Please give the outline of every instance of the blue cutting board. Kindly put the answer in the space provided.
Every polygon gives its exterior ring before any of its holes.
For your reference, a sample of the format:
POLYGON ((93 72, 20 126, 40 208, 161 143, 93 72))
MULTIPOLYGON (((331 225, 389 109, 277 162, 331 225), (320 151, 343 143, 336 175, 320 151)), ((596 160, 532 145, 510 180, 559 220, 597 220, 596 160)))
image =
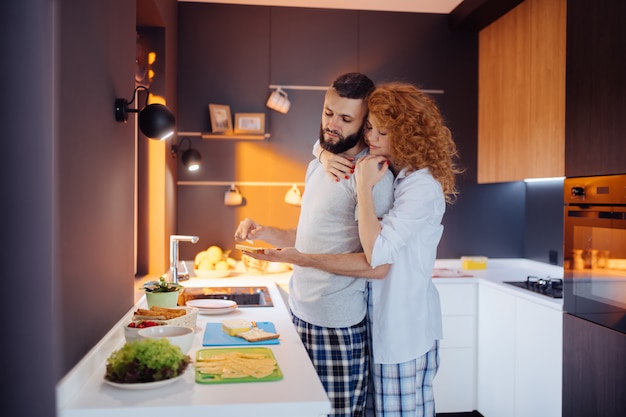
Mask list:
MULTIPOLYGON (((263 345, 274 345, 279 344, 279 338, 254 342, 249 342, 242 338, 226 334, 222 329, 221 323, 214 323, 210 322, 206 324, 203 339, 203 346, 240 346, 263 345)), ((272 322, 257 322, 257 327, 266 331, 276 333, 275 327, 272 322)))

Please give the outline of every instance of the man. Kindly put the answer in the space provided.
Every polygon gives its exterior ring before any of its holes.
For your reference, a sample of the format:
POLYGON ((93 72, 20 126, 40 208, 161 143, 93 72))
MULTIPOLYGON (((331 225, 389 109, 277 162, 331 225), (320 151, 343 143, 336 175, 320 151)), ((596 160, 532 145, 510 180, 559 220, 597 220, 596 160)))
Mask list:
MULTIPOLYGON (((295 266, 290 282, 289 305, 294 323, 331 401, 333 416, 364 416, 369 363, 367 345, 366 320, 367 301, 366 281, 355 276, 384 277, 388 269, 385 264, 373 270, 366 262, 351 261, 346 259, 346 274, 333 274, 311 266, 295 266), (359 274, 350 274, 365 266, 359 274)), ((308 166, 300 216, 297 229, 286 230, 261 225, 248 218, 241 222, 235 234, 235 240, 242 241, 250 239, 262 240, 278 247, 295 247, 300 253, 333 254, 362 253, 356 218, 356 186, 353 178, 336 183, 326 173, 319 160, 315 159, 308 166)), ((366 97, 374 90, 374 83, 362 73, 347 73, 339 77, 332 83, 325 96, 319 139, 320 146, 326 151, 356 160, 368 153, 363 137, 364 125, 367 115, 366 97)), ((377 214, 381 217, 392 205, 392 177, 390 173, 374 187, 374 196, 377 214)))

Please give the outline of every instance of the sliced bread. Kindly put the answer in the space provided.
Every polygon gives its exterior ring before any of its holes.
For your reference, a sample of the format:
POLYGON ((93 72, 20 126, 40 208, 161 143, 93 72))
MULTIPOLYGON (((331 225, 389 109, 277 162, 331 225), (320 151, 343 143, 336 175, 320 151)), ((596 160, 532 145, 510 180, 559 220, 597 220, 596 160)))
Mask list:
POLYGON ((279 338, 280 334, 269 332, 255 327, 245 332, 237 333, 235 336, 242 338, 250 342, 254 342, 273 339, 279 338))

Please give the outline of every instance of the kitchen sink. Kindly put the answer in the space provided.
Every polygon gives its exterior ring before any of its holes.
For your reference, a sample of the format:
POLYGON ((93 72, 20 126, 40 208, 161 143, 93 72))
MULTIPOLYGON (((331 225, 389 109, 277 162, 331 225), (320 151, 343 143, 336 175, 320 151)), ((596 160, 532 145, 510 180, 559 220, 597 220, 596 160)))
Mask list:
POLYGON ((261 286, 234 286, 232 287, 185 287, 180 296, 179 295, 178 305, 185 305, 187 301, 194 299, 216 299, 231 300, 237 303, 240 308, 245 307, 272 307, 273 303, 267 287, 261 286))

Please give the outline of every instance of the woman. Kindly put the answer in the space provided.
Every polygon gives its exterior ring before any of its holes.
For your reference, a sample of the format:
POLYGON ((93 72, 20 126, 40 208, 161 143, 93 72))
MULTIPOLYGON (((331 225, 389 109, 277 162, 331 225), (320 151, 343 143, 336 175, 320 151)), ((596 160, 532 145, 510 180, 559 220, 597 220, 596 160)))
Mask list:
POLYGON ((389 83, 378 86, 368 99, 369 114, 366 129, 366 140, 371 154, 357 162, 355 174, 357 184, 359 233, 366 258, 372 267, 391 263, 391 268, 385 280, 370 280, 369 319, 371 333, 373 404, 377 416, 436 416, 432 383, 438 368, 438 340, 442 338, 441 314, 438 293, 431 278, 439 242, 443 231, 442 220, 447 203, 452 202, 457 193, 455 183, 457 150, 450 131, 445 125, 439 109, 431 98, 410 83, 389 83), (372 188, 388 168, 394 173, 394 206, 380 222, 372 206, 372 188))

